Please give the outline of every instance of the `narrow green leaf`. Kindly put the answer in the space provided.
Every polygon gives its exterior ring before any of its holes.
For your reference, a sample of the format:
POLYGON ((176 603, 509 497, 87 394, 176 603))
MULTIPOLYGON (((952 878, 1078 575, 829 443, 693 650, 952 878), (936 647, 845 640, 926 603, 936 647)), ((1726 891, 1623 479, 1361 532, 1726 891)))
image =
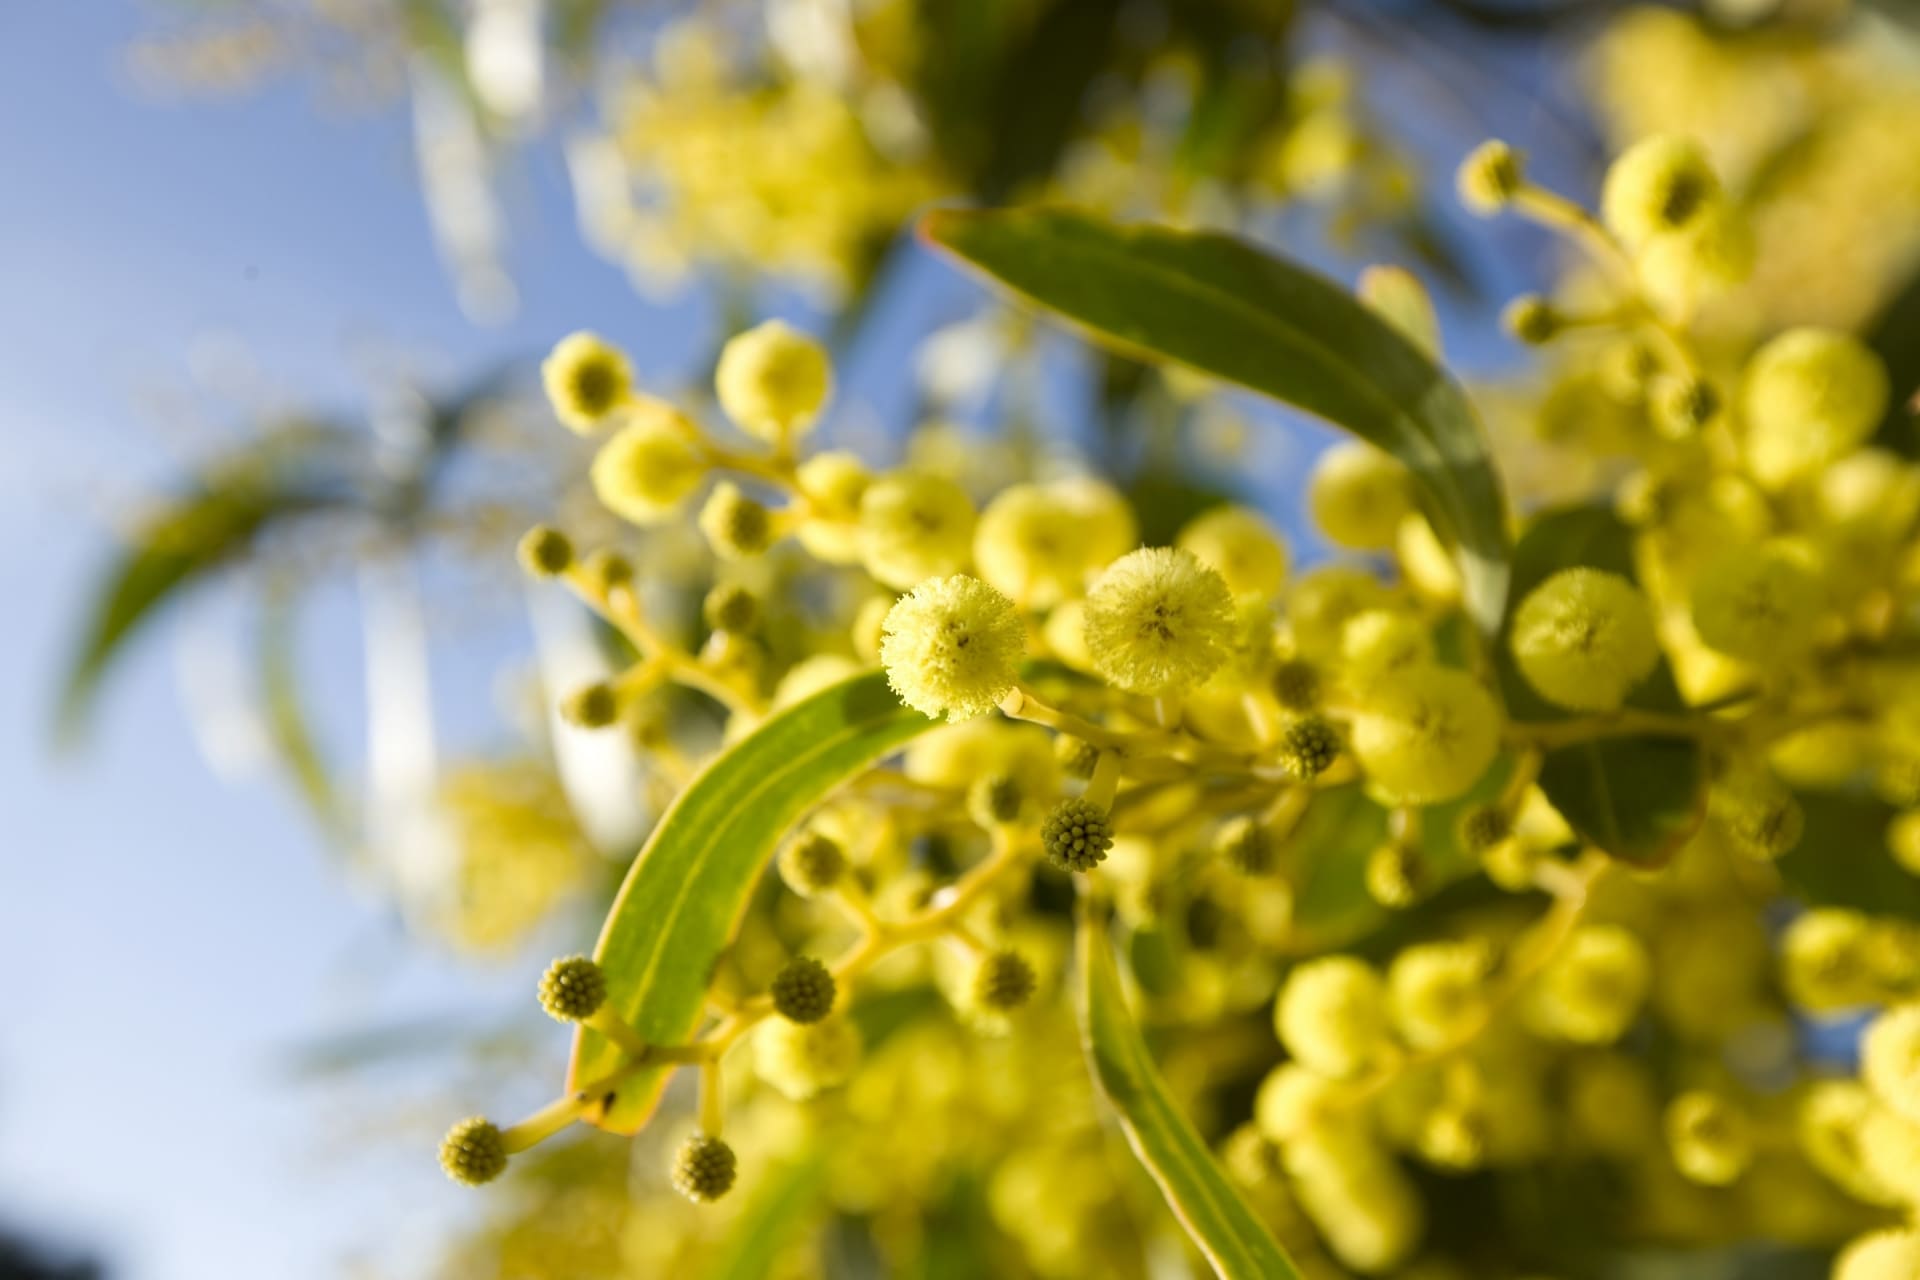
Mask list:
POLYGON ((329 769, 307 713, 294 654, 295 587, 289 578, 270 582, 263 593, 261 625, 257 643, 258 669, 266 726, 274 748, 310 812, 331 837, 345 838, 347 825, 329 769))
POLYGON ((1080 1015, 1083 1046, 1097 1087, 1114 1110, 1131 1147, 1160 1188, 1170 1208, 1221 1280, 1299 1280, 1300 1272, 1227 1179, 1197 1133, 1173 1103, 1123 999, 1110 945, 1103 928, 1084 913, 1079 926, 1080 1015))
POLYGON ((715 1251, 703 1273, 705 1280, 762 1280, 773 1273, 780 1255, 820 1200, 826 1170, 818 1153, 768 1170, 754 1196, 715 1251))
MULTIPOLYGON (((649 1044, 676 1045, 687 1042, 699 1024, 711 974, 738 923, 758 878, 785 832, 839 787, 937 722, 900 704, 880 673, 870 672, 848 679, 780 713, 713 760, 673 803, 636 858, 605 922, 594 956, 608 975, 608 1002, 649 1044)), ((595 1107, 587 1117, 605 1129, 634 1133, 649 1119, 669 1073, 662 1067, 632 1075, 595 1107)), ((612 1072, 621 1062, 619 1052, 598 1034, 584 1028, 576 1037, 567 1086, 575 1090, 612 1072)))
POLYGON ((1470 611, 1486 635, 1497 630, 1506 594, 1508 555, 1504 500, 1483 432, 1460 388, 1415 343, 1341 287, 1231 236, 1116 224, 1059 208, 1003 211, 937 210, 922 222, 923 235, 1020 294, 1123 351, 1179 363, 1303 409, 1382 447, 1410 468, 1436 530, 1451 543, 1460 562, 1470 611))
POLYGON ((1430 296, 1415 275, 1404 268, 1391 265, 1375 265, 1364 270, 1357 283, 1356 293, 1365 304, 1372 308, 1430 357, 1436 360, 1441 359, 1441 340, 1437 316, 1430 296))
MULTIPOLYGON (((1598 739, 1549 751, 1543 760, 1538 784, 1550 802, 1582 839, 1618 859, 1639 866, 1662 866, 1695 833, 1705 815, 1706 767, 1698 742, 1675 737, 1635 736, 1598 739)), ((1515 547, 1511 596, 1516 604, 1554 572, 1571 567, 1593 567, 1637 580, 1630 529, 1608 506, 1554 508, 1535 517, 1515 547)), ((1565 720, 1569 714, 1537 695, 1512 661, 1504 626, 1494 657, 1509 714, 1517 721, 1538 723, 1565 720)), ((1674 713, 1686 707, 1665 661, 1628 697, 1628 706, 1674 713)))
POLYGON ((1787 888, 1807 905, 1841 907, 1920 920, 1920 881, 1893 861, 1887 846, 1887 829, 1900 811, 1873 796, 1831 792, 1800 792, 1806 834, 1799 845, 1775 864, 1787 888))
POLYGON ((217 568, 242 556, 265 526, 282 517, 312 508, 314 502, 304 493, 243 485, 210 488, 174 505, 140 535, 137 541, 109 569, 94 592, 77 653, 63 683, 58 712, 58 732, 69 740, 81 731, 106 671, 128 641, 172 598, 217 568))

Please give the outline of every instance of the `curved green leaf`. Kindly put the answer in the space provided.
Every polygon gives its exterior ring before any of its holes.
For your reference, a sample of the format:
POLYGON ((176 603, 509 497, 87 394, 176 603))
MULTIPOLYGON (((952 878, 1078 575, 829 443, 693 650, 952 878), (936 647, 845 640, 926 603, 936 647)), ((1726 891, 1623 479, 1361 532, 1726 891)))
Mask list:
POLYGON ((1194 1129, 1174 1104, 1123 1001, 1111 949, 1103 929, 1084 913, 1079 926, 1080 1015, 1083 1046, 1097 1087, 1115 1111, 1132 1149, 1160 1188, 1169 1206, 1217 1275, 1225 1280, 1299 1280, 1300 1272, 1227 1179, 1194 1129))
MULTIPOLYGON (((713 971, 777 842, 796 822, 839 787, 937 722, 900 704, 881 674, 871 671, 835 685, 778 714, 712 761, 668 809, 634 862, 604 925, 594 955, 608 976, 608 1002, 649 1044, 684 1044, 697 1029, 713 971)), ((669 1074, 663 1067, 641 1071, 599 1100, 586 1118, 615 1132, 634 1133, 649 1119, 669 1074)), ((600 1079, 620 1065, 620 1053, 596 1032, 583 1028, 577 1035, 569 1071, 569 1090, 600 1079)))
POLYGON ((1788 890, 1808 905, 1843 907, 1880 915, 1920 919, 1920 881, 1895 862, 1887 849, 1887 831, 1900 810, 1870 795, 1829 792, 1801 792, 1798 797, 1804 813, 1806 834, 1798 846, 1775 863, 1788 890))
POLYGON ((1128 352, 1174 361, 1275 398, 1336 424, 1394 455, 1411 470, 1437 532, 1451 543, 1460 563, 1470 610, 1485 634, 1497 629, 1506 593, 1508 549, 1504 500, 1483 432, 1460 388, 1412 341, 1341 287, 1231 236, 1116 224, 1058 208, 1004 211, 936 211, 923 221, 923 235, 1027 298, 1069 319, 1101 340, 1128 352))
MULTIPOLYGON (((1706 766, 1699 743, 1671 736, 1608 737, 1552 750, 1543 759, 1538 783, 1550 802, 1582 839, 1616 858, 1640 866, 1662 866, 1695 832, 1705 816, 1706 766)), ((1542 513, 1531 522, 1514 551, 1512 593, 1515 604, 1555 571, 1578 566, 1598 568, 1636 580, 1631 530, 1608 506, 1563 507, 1542 513)), ((1512 661, 1504 626, 1494 657, 1508 710, 1515 720, 1536 723, 1567 719, 1567 714, 1535 693, 1512 661)), ((1684 710, 1684 702, 1664 661, 1628 698, 1628 706, 1666 712, 1684 710)))

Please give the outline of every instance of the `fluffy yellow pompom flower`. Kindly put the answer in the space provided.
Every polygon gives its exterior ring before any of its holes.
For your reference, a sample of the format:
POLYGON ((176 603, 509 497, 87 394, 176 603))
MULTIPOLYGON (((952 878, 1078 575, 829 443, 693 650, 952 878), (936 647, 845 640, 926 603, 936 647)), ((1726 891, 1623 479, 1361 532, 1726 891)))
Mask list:
POLYGON ((1750 358, 1742 374, 1739 396, 1748 464, 1756 480, 1776 489, 1851 451, 1869 437, 1885 411, 1891 385, 1883 362, 1870 350, 1848 334, 1816 328, 1797 328, 1775 337, 1750 358))
POLYGON ((1115 552, 1097 560, 1088 538, 1096 529, 1077 499, 1087 492, 1077 484, 1016 484, 1002 491, 984 509, 974 530, 973 560, 980 577, 1024 606, 1043 609, 1080 594, 1090 573, 1111 559, 1115 552))
POLYGON ((1695 583, 1690 604, 1693 623, 1701 642, 1718 652, 1761 665, 1774 665, 1793 660, 1811 648, 1817 636, 1824 594, 1810 553, 1799 544, 1775 541, 1755 546, 1734 548, 1707 566, 1695 583))
POLYGON ((1870 1233, 1855 1240, 1836 1258, 1831 1280, 1909 1280, 1920 1275, 1920 1230, 1890 1228, 1870 1233))
POLYGON ((1219 572, 1237 601, 1264 601, 1276 598, 1285 580, 1288 565, 1286 547, 1279 537, 1257 512, 1242 506, 1225 506, 1205 512, 1187 524, 1176 537, 1176 546, 1193 554, 1200 562, 1219 572))
POLYGON ((861 501, 872 477, 856 455, 840 451, 817 452, 797 467, 795 479, 804 504, 805 516, 797 525, 796 534, 808 553, 829 564, 857 564, 862 557, 859 518, 861 501))
POLYGON ((678 506, 698 488, 707 474, 707 463, 698 446, 697 431, 682 414, 658 401, 647 401, 635 412, 628 423, 602 446, 591 465, 590 480, 597 496, 611 511, 637 524, 656 524, 673 516, 678 506))
POLYGON ((1730 1100, 1707 1090, 1693 1090, 1678 1097, 1668 1106, 1663 1125, 1675 1165, 1688 1180, 1708 1186, 1725 1186, 1739 1179, 1754 1157, 1752 1125, 1744 1112, 1730 1100))
POLYGON ((1387 977, 1393 1023, 1407 1043, 1415 1049, 1435 1049, 1461 1039, 1477 1030, 1490 1007, 1489 975, 1494 957, 1487 946, 1473 942, 1439 942, 1408 947, 1395 957, 1387 977))
POLYGON ((1364 690, 1398 673, 1432 664, 1434 654, 1430 629, 1416 616, 1387 609, 1367 609, 1349 618, 1341 630, 1341 657, 1348 680, 1356 690, 1364 690))
POLYGON ((1633 1022, 1648 991, 1652 968, 1646 949, 1637 937, 1617 925, 1584 925, 1572 935, 1537 980, 1525 1010, 1531 1027, 1540 1034, 1579 1044, 1608 1044, 1618 1039, 1633 1022))
POLYGON ((1591 568, 1571 568, 1553 574, 1528 594, 1515 613, 1509 644, 1520 671, 1535 690, 1556 705, 1577 710, 1606 711, 1618 709, 1631 689, 1653 671, 1660 655, 1650 608, 1643 594, 1626 577, 1591 568))
POLYGON ((1883 1104, 1909 1120, 1920 1124, 1920 1003, 1909 1003, 1885 1011, 1869 1026, 1861 1042, 1861 1077, 1883 1104))
POLYGON ((1406 671, 1368 691, 1366 703, 1354 717, 1350 746, 1372 783, 1402 802, 1417 804, 1435 803, 1457 797, 1474 784, 1492 761, 1497 750, 1500 724, 1498 707, 1488 691, 1463 670, 1432 666, 1406 671))
POLYGON ((867 569, 880 583, 905 590, 928 578, 958 572, 969 564, 975 519, 972 503, 963 489, 950 479, 925 473, 899 472, 878 478, 865 489, 860 502, 861 555, 867 569))
POLYGON ((633 384, 631 367, 625 354, 595 334, 582 331, 565 336, 541 364, 543 386, 558 419, 573 431, 584 434, 599 428, 631 399, 633 384))
POLYGON ((1286 1048, 1302 1065, 1324 1076, 1340 1078, 1355 1076, 1374 1064, 1390 1046, 1386 988, 1377 972, 1363 960, 1336 954, 1307 962, 1292 970, 1275 1006, 1275 1028, 1286 1048))
POLYGON ((1097 671, 1115 685, 1131 692, 1154 695, 1203 684, 1227 657, 1234 637, 1233 599, 1223 578, 1188 552, 1167 548, 1142 548, 1115 560, 1096 582, 1086 598, 1084 624, 1087 648, 1097 671))
POLYGON ((890 683, 903 702, 933 718, 945 713, 949 720, 964 720, 989 712, 1014 685, 1025 647, 1025 629, 1011 601, 988 585, 966 575, 957 575, 923 582, 893 606, 884 623, 880 655, 890 683))
POLYGON ((1720 199, 1720 182, 1700 145, 1689 138, 1659 134, 1636 143, 1613 162, 1606 175, 1602 196, 1603 222, 1630 248, 1639 248, 1656 236, 1683 230, 1720 199))
POLYGON ((1815 1013, 1827 1013, 1863 1006, 1874 1001, 1878 991, 1871 960, 1872 935, 1870 922, 1862 913, 1840 908, 1815 908, 1797 915, 1782 933, 1780 949, 1781 982, 1791 1003, 1815 1013))
POLYGON ((1383 550, 1395 545, 1401 520, 1412 508, 1411 478, 1405 466, 1383 451, 1360 441, 1337 444, 1322 453, 1309 480, 1308 503, 1313 519, 1329 539, 1340 546, 1364 550, 1383 550))
POLYGON ((810 428, 831 393, 832 375, 827 355, 821 344, 775 319, 733 337, 724 347, 716 369, 716 391, 723 411, 746 432, 770 443, 779 443, 810 428))

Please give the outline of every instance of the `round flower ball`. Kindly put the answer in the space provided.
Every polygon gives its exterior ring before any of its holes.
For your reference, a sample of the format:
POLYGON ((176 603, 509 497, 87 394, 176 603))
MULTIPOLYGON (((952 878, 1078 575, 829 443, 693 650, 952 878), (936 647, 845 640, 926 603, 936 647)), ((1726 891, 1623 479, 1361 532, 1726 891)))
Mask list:
POLYGON ((748 434, 770 443, 782 442, 810 429, 831 392, 832 378, 827 353, 818 342, 775 319, 739 334, 727 341, 717 365, 715 379, 718 398, 725 413, 748 434))
POLYGON ((1865 442, 1883 418, 1891 388, 1884 364, 1870 349, 1849 334, 1806 326, 1786 331, 1765 344, 1749 360, 1740 379, 1739 400, 1748 465, 1760 484, 1774 489, 1807 475, 1865 442))
POLYGON ((590 468, 590 480, 597 497, 610 511, 636 524, 657 524, 668 520, 705 479, 707 466, 699 448, 697 431, 679 412, 659 402, 646 402, 631 413, 628 423, 601 447, 590 468))
POLYGON ((1369 690, 1367 700, 1354 716, 1349 747, 1374 785, 1402 803, 1434 804, 1457 797, 1473 786, 1492 761, 1498 749, 1500 714, 1489 692, 1464 671, 1431 665, 1402 673, 1369 690))
POLYGON ((1385 550, 1395 545, 1401 521, 1414 507, 1411 477, 1405 466, 1384 451, 1357 440, 1329 447, 1318 460, 1309 481, 1308 504, 1315 523, 1331 541, 1343 547, 1361 550, 1385 550))
POLYGON ((925 581, 895 604, 885 618, 879 656, 892 687, 904 703, 929 716, 963 721, 990 711, 1015 684, 1025 649, 1025 628, 1010 599, 979 580, 962 574, 925 581))
POLYGON ((1816 640, 1824 599, 1811 554, 1798 544, 1779 541, 1732 549, 1707 566, 1694 585, 1690 603, 1693 623, 1702 643, 1721 654, 1766 666, 1792 660, 1810 650, 1816 640))
POLYGON ((1595 568, 1573 568, 1554 573, 1526 596, 1515 614, 1508 644, 1520 671, 1537 693, 1560 707, 1586 711, 1617 710, 1631 690, 1654 670, 1660 655, 1651 611, 1645 596, 1627 578, 1595 568))
POLYGON ((1196 687, 1212 675, 1228 655, 1234 635, 1233 598, 1223 577, 1189 552, 1165 547, 1139 549, 1115 560, 1094 584, 1085 601, 1084 625, 1086 645, 1095 669, 1113 685, 1136 694, 1155 695, 1196 687))

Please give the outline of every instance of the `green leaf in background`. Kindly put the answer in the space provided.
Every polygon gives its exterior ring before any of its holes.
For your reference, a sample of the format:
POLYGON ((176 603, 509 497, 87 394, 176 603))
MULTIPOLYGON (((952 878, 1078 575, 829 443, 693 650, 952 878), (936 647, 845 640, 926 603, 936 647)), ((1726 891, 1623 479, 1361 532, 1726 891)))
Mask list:
POLYGON ((1920 272, 1914 273, 1883 308, 1865 334, 1866 341, 1886 364, 1892 386, 1887 412, 1872 443, 1911 459, 1920 455, 1920 272))
POLYGON ((1123 998, 1109 940, 1103 928, 1084 912, 1078 929, 1079 1007, 1083 1047, 1097 1087, 1116 1113, 1131 1148, 1159 1186, 1170 1209, 1221 1280, 1299 1280, 1300 1272, 1226 1177, 1195 1130, 1172 1101, 1123 998))
POLYGON ((748 1205, 735 1221, 726 1237, 716 1247, 702 1274, 706 1280, 761 1280, 773 1274, 780 1255, 821 1200, 825 1171, 821 1154, 816 1152, 767 1171, 748 1205))
MULTIPOLYGON (((797 821, 848 781, 938 722, 901 705, 880 673, 870 672, 848 679, 778 714, 708 764, 665 813, 635 861, 609 913, 594 954, 608 976, 608 1002, 649 1044, 684 1044, 698 1028, 711 975, 777 843, 797 821)), ((637 1132, 651 1115, 670 1071, 664 1066, 639 1072, 622 1085, 610 1106, 603 1101, 586 1118, 620 1134, 637 1132)), ((622 1061, 618 1050, 598 1034, 583 1028, 576 1037, 567 1086, 571 1091, 614 1070, 622 1061)))
MULTIPOLYGON (((1649 736, 1608 737, 1550 750, 1543 760, 1538 784, 1550 802, 1582 839, 1618 859, 1643 868, 1663 865, 1696 832, 1706 812, 1706 766, 1699 743, 1685 738, 1649 736)), ((1631 529, 1607 506, 1558 507, 1533 518, 1515 548, 1511 594, 1515 605, 1554 572, 1571 567, 1594 567, 1636 580, 1631 529)), ((1494 660, 1510 715, 1518 722, 1545 723, 1569 718, 1565 712, 1537 695, 1513 663, 1503 625, 1494 660)), ((1665 660, 1628 698, 1627 706, 1674 713, 1685 707, 1665 660)))
POLYGON ((1808 905, 1841 907, 1920 920, 1920 881, 1900 867, 1889 855, 1886 842, 1887 828, 1900 811, 1873 796, 1826 792, 1800 792, 1798 796, 1804 812, 1807 835, 1798 846, 1774 864, 1790 892, 1808 905))
POLYGON ((1082 213, 1040 208, 1003 211, 936 210, 921 223, 924 236, 1017 292, 1124 351, 1178 363, 1280 400, 1344 428, 1396 456, 1413 474, 1435 528, 1453 547, 1462 571, 1469 609, 1485 634, 1497 630, 1506 597, 1509 553, 1504 499, 1481 428, 1461 390, 1417 345, 1345 289, 1229 235, 1118 225, 1082 213))

